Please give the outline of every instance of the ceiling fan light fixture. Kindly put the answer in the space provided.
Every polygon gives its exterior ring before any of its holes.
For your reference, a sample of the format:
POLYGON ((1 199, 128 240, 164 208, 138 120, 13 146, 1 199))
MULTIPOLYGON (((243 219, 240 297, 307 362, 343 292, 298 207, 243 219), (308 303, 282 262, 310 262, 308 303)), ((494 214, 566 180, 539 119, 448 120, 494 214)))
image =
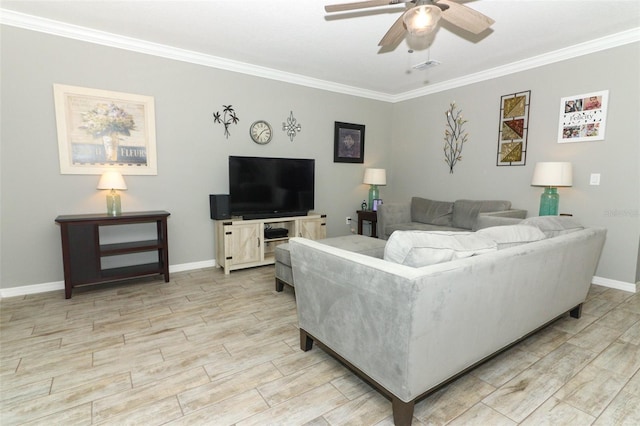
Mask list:
POLYGON ((411 35, 421 37, 419 36, 424 36, 432 32, 435 28, 441 16, 441 11, 439 7, 432 5, 421 5, 413 8, 406 12, 403 18, 404 23, 407 30, 411 35))

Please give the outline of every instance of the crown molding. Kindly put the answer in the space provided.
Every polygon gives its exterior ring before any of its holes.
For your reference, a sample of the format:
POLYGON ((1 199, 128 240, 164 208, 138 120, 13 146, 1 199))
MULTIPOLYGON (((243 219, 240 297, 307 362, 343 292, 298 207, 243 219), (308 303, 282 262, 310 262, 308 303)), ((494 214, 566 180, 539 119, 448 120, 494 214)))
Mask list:
POLYGON ((373 91, 255 65, 136 39, 12 11, 0 8, 0 24, 16 27, 77 40, 200 65, 284 82, 338 93, 394 103, 403 101, 531 69, 580 56, 640 41, 640 28, 636 28, 530 58, 428 86, 424 88, 395 95, 373 91))
POLYGON ((464 86, 524 71, 605 50, 640 41, 640 27, 629 30, 543 54, 501 66, 482 71, 458 78, 431 85, 427 87, 403 93, 392 97, 391 102, 398 102, 464 86))

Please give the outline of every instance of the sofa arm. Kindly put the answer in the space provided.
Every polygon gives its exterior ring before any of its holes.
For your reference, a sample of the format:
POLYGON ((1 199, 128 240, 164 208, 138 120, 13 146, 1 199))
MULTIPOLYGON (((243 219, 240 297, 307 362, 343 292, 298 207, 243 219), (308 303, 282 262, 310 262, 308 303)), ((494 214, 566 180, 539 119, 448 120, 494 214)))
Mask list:
POLYGON ((411 222, 411 212, 410 203, 387 203, 379 206, 377 212, 377 230, 378 237, 387 240, 389 237, 385 231, 388 226, 403 223, 411 222))
POLYGON ((514 225, 519 223, 527 216, 527 210, 519 209, 511 209, 508 210, 492 212, 480 213, 477 218, 473 228, 473 231, 489 227, 498 226, 514 225))

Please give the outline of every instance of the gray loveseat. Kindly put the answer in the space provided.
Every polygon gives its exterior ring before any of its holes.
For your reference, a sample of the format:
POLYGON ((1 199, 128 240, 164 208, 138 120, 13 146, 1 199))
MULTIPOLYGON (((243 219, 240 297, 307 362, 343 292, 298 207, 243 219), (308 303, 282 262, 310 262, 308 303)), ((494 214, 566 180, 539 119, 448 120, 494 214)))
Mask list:
POLYGON ((377 215, 378 235, 383 239, 388 239, 392 232, 398 230, 451 231, 468 231, 477 229, 477 219, 481 215, 516 218, 524 219, 528 211, 520 209, 511 209, 511 202, 503 200, 467 200, 463 199, 452 202, 442 201, 437 201, 419 197, 413 197, 409 203, 391 203, 383 204, 379 207, 377 215))
MULTIPOLYGON (((606 230, 597 228, 554 230, 540 228, 547 238, 518 245, 502 243, 503 248, 468 257, 422 267, 413 267, 329 246, 316 241, 294 238, 289 243, 295 280, 301 350, 311 350, 314 341, 323 349, 339 359, 391 400, 395 425, 411 425, 415 402, 489 358, 568 312, 574 317, 579 317, 604 243, 606 230)), ((512 227, 491 227, 487 234, 495 233, 495 229, 512 227)))

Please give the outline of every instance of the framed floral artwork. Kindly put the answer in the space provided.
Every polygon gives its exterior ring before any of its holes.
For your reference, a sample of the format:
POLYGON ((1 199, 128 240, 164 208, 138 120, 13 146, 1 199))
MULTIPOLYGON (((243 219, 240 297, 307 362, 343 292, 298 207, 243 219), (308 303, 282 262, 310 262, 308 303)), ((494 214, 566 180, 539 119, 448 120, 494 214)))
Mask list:
POLYGON ((500 107, 500 115, 499 132, 497 156, 497 166, 511 166, 526 165, 526 160, 529 119, 529 111, 531 91, 524 91, 507 95, 501 96, 500 107))
POLYGON ((54 95, 58 138, 59 158, 61 174, 102 174, 107 168, 116 169, 126 175, 157 175, 154 98, 150 96, 124 93, 88 88, 54 84, 54 95))
POLYGON ((609 90, 578 95, 561 98, 558 137, 558 143, 567 143, 604 140, 605 136, 606 119, 608 98, 609 90))
POLYGON ((334 162, 347 163, 364 163, 365 125, 362 125, 339 122, 335 122, 334 131, 334 162))

